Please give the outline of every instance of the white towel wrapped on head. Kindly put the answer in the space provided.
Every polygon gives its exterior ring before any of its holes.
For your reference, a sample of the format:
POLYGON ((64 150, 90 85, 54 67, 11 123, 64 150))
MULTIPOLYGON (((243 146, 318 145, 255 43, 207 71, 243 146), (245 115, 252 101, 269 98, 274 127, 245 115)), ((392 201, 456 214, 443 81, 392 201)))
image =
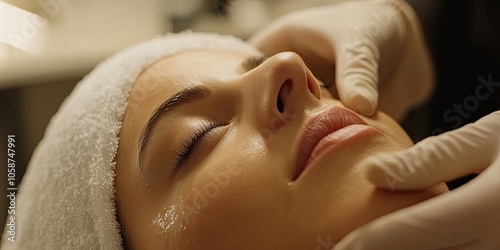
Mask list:
POLYGON ((16 199, 15 222, 15 242, 10 241, 9 227, 5 227, 0 249, 123 249, 120 232, 120 226, 116 218, 114 198, 114 181, 115 157, 117 152, 122 119, 127 106, 127 99, 133 85, 140 73, 157 60, 174 53, 197 48, 208 48, 241 51, 258 54, 259 52, 242 40, 233 36, 184 31, 184 32, 160 36, 121 51, 103 61, 77 84, 71 94, 65 99, 57 113, 53 116, 48 125, 45 134, 33 154, 19 189, 16 199))

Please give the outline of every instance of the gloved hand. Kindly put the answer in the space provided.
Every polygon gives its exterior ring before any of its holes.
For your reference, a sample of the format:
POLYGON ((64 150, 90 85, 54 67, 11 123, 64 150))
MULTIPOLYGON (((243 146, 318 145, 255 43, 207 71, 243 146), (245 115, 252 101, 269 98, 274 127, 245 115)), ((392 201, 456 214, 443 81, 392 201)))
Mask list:
POLYGON ((401 249, 408 250, 416 249, 491 250, 500 249, 500 111, 496 111, 471 124, 435 137, 428 138, 418 143, 413 147, 404 151, 368 158, 359 166, 367 171, 367 178, 381 188, 394 190, 423 188, 475 172, 481 174, 462 186, 447 193, 410 207, 405 208, 377 219, 353 231, 335 246, 334 250, 381 250, 401 249))
POLYGON ((326 83, 332 83, 329 91, 348 107, 364 115, 372 115, 377 107, 397 120, 402 120, 409 109, 424 102, 432 90, 434 78, 431 62, 423 37, 419 22, 412 8, 404 0, 368 0, 364 1, 345 1, 330 6, 305 9, 283 15, 248 39, 248 41, 265 53, 269 55, 284 51, 294 51, 300 55, 318 79, 326 83))

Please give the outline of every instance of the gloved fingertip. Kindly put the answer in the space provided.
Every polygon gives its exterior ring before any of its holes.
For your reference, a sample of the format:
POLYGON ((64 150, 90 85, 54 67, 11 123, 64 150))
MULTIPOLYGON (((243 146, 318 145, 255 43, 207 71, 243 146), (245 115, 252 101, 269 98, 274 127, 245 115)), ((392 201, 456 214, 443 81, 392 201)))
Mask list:
POLYGON ((386 159, 388 158, 381 156, 376 157, 369 157, 362 161, 359 165, 360 169, 363 173, 366 179, 375 185, 381 188, 385 189, 394 190, 397 184, 404 181, 399 175, 394 175, 394 169, 389 165, 395 165, 390 161, 386 159))
POLYGON ((342 90, 342 96, 346 98, 345 103, 347 107, 352 109, 356 112, 366 116, 370 116, 374 114, 377 107, 378 95, 377 89, 373 87, 370 83, 363 81, 351 81, 348 83, 344 83, 344 87, 342 90))
POLYGON ((391 178, 388 178, 391 176, 381 168, 376 166, 367 166, 365 171, 364 174, 365 178, 373 184, 379 187, 384 188, 388 188, 392 189, 394 188, 394 184, 391 178))
POLYGON ((373 100, 371 100, 360 94, 353 94, 349 99, 350 99, 350 101, 354 107, 355 111, 361 114, 366 116, 370 116, 374 114, 376 105, 373 100))

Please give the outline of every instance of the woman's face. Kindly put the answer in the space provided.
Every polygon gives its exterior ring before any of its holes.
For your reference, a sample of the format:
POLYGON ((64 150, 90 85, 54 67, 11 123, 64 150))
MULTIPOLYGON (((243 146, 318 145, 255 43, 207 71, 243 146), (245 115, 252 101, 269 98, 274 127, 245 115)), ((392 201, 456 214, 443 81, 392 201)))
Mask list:
POLYGON ((381 112, 369 117, 362 117, 347 109, 320 87, 299 56, 293 53, 281 53, 266 59, 254 58, 245 53, 215 50, 194 50, 169 56, 157 62, 139 76, 131 92, 121 131, 116 170, 116 191, 118 214, 127 243, 135 249, 327 249, 353 229, 389 212, 423 201, 446 191, 444 184, 424 191, 412 193, 396 193, 377 190, 365 180, 356 165, 363 159, 373 154, 404 149, 413 144, 398 124, 381 112))

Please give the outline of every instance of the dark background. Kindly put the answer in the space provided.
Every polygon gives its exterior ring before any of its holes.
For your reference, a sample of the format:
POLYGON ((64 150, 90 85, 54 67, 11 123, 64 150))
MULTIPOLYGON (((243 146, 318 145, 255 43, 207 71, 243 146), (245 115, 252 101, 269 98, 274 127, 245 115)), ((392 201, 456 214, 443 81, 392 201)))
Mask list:
MULTIPOLYGON (((403 124, 416 143, 428 136, 437 134, 454 129, 475 121, 492 112, 500 109, 500 86, 495 87, 488 98, 477 98, 476 89, 481 83, 480 78, 487 80, 491 77, 492 81, 500 83, 500 0, 406 0, 413 7, 419 16, 435 66, 436 74, 436 88, 434 94, 426 105, 411 112, 403 124)), ((448 183, 451 190, 474 178, 474 174, 448 183)), ((487 94, 486 88, 482 88, 480 94, 487 94)))

